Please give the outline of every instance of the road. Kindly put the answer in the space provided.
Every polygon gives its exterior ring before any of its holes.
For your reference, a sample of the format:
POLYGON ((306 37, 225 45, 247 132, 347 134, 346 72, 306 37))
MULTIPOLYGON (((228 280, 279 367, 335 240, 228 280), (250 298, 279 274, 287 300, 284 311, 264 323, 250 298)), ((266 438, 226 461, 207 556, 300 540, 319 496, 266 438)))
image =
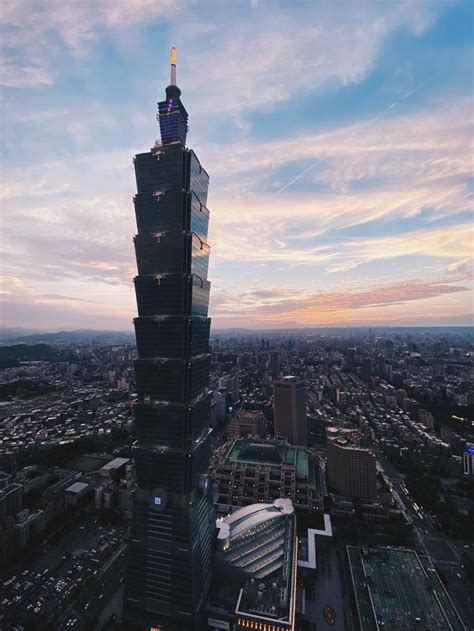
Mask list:
POLYGON ((445 580, 445 586, 458 611, 464 619, 470 629, 474 629, 474 591, 465 578, 462 563, 462 551, 465 546, 474 548, 473 544, 454 542, 450 541, 446 536, 442 536, 436 531, 432 517, 414 502, 405 486, 403 478, 397 471, 393 464, 378 452, 377 457, 378 464, 389 480, 392 486, 394 494, 399 499, 405 513, 415 529, 420 546, 440 572, 445 580))

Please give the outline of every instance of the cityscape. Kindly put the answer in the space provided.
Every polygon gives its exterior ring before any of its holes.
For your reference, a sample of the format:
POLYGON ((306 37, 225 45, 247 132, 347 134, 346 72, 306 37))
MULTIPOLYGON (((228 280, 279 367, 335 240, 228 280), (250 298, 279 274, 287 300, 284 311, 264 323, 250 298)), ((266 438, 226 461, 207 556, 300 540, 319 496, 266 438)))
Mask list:
MULTIPOLYGON (((337 629, 375 629, 385 620, 388 628, 437 628, 470 629, 473 625, 474 545, 472 523, 474 507, 473 362, 473 332, 458 330, 367 329, 353 330, 222 332, 211 335, 209 493, 215 510, 213 536, 214 578, 205 607, 205 629, 248 628, 258 607, 273 612, 265 624, 279 628, 324 628, 332 618, 337 629), (297 571, 283 599, 270 591, 283 580, 284 567, 297 571), (235 614, 241 589, 246 597, 235 614), (241 530, 233 535, 232 517, 241 530), (252 519, 263 510, 262 522, 252 519), (286 558, 285 544, 292 544, 286 558)), ((137 352, 132 335, 113 334, 107 339, 85 333, 48 335, 44 342, 26 342, 2 346, 1 487, 2 629, 120 629, 127 554, 133 540, 132 507, 138 496, 135 448, 142 435, 133 408, 141 409, 134 367, 137 352)))
MULTIPOLYGON (((472 174, 472 167, 456 166, 434 157, 417 174, 439 191, 438 202, 408 200, 395 213, 394 237, 381 234, 393 218, 366 215, 359 201, 353 207, 361 216, 330 227, 330 210, 305 224, 296 204, 293 217, 279 206, 289 188, 302 186, 302 197, 318 196, 320 158, 307 153, 305 165, 296 157, 268 190, 258 184, 259 145, 269 118, 282 116, 276 126, 296 124, 265 102, 249 136, 251 181, 232 194, 242 155, 223 144, 216 161, 204 136, 246 134, 251 122, 221 99, 212 123, 202 123, 203 100, 217 93, 215 66, 200 66, 198 78, 180 70, 188 63, 179 46, 169 45, 166 59, 154 60, 160 79, 157 114, 159 138, 148 137, 130 153, 127 178, 107 178, 105 162, 118 158, 104 152, 100 187, 114 193, 126 180, 128 218, 117 222, 104 206, 104 217, 89 219, 103 235, 88 237, 88 220, 77 217, 73 238, 55 230, 75 193, 66 186, 43 191, 65 200, 56 217, 45 208, 30 209, 51 238, 45 265, 38 248, 28 287, 19 276, 35 248, 25 235, 25 257, 6 256, 0 343, 0 631, 342 631, 468 631, 474 629, 474 335, 469 248, 474 241, 463 177, 472 174), (463 201, 460 229, 441 208, 454 202, 441 188, 453 176, 463 201), (459 228, 464 236, 450 240, 426 235, 432 222, 440 232, 459 228), (219 116, 228 108, 234 129, 225 129, 219 116), (227 195, 237 207, 218 206, 227 195), (422 245, 403 249, 412 237, 422 245), (121 251, 125 237, 134 251, 121 251), (218 219, 230 208, 231 220, 218 219), (195 107, 198 133, 192 132, 195 107), (309 174, 314 189, 304 189, 309 174)), ((181 20, 192 37, 214 37, 212 26, 230 18, 220 5, 208 24, 185 15, 182 4, 164 9, 133 1, 103 8, 107 19, 71 2, 71 16, 45 3, 22 16, 15 1, 5 10, 7 31, 13 38, 26 23, 44 35, 44 48, 60 46, 48 38, 56 31, 81 67, 83 42, 118 28, 128 33, 121 50, 150 45, 141 29, 148 18, 181 20)), ((379 14, 401 52, 403 29, 429 49, 438 20, 456 23, 473 9, 416 7, 410 27, 403 12, 379 14)), ((375 111, 345 139, 333 139, 326 158, 400 108, 426 85, 411 76, 412 88, 391 96, 392 104, 375 111)), ((242 3, 235 6, 236 26, 271 19, 267 3, 242 3)), ((302 2, 293 9, 274 3, 282 24, 314 17, 314 7, 302 2)), ((271 54, 256 84, 273 105, 284 99, 272 83, 271 54)), ((359 186, 376 186, 380 174, 358 147, 356 160, 367 160, 359 186)), ((32 65, 6 82, 14 89, 36 73, 32 65)), ((353 195, 347 183, 326 189, 322 197, 353 195)), ((352 2, 353 16, 336 15, 349 31, 362 10, 352 2)), ((450 49, 453 39, 440 29, 438 50, 450 49)), ((334 15, 318 2, 317 8, 330 31, 334 15)), ((308 76, 320 66, 309 53, 308 76)), ((35 75, 41 86, 53 85, 45 75, 35 75)), ((17 197, 6 182, 5 200, 17 197)), ((410 75, 401 63, 394 77, 410 75)), ((100 214, 100 196, 93 211, 100 214)))

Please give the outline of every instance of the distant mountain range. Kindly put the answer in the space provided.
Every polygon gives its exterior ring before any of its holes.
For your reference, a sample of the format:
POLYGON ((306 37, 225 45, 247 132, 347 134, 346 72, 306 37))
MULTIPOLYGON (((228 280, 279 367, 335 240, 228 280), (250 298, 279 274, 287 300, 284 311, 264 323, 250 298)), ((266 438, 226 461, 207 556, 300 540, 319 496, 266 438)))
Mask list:
POLYGON ((19 342, 30 344, 41 342, 47 342, 51 343, 58 342, 84 342, 102 340, 108 341, 121 340, 129 342, 133 342, 135 338, 133 331, 111 331, 91 330, 83 329, 71 331, 47 332, 25 331, 10 329, 0 329, 0 342, 16 343, 19 342))
MULTIPOLYGON (((271 337, 285 335, 304 336, 325 333, 335 335, 351 334, 358 335, 366 334, 371 329, 376 333, 389 332, 393 334, 415 333, 460 334, 474 334, 474 327, 462 326, 434 326, 418 327, 386 326, 361 327, 294 327, 282 329, 250 329, 240 328, 212 329, 211 336, 215 338, 220 336, 237 335, 243 335, 271 337)), ((92 341, 104 341, 133 343, 136 339, 133 331, 120 331, 80 329, 71 331, 43 332, 34 330, 3 328, 0 332, 0 344, 21 343, 32 344, 41 342, 46 343, 54 343, 69 342, 86 343, 92 341)))
POLYGON ((231 335, 251 335, 268 337, 275 336, 281 336, 282 334, 293 335, 311 335, 324 333, 333 335, 352 334, 367 334, 370 330, 377 334, 384 332, 389 332, 395 334, 412 333, 467 334, 474 334, 474 326, 416 326, 410 327, 406 326, 372 325, 373 326, 321 327, 293 327, 276 329, 255 329, 235 328, 217 329, 211 330, 211 336, 215 337, 231 335))

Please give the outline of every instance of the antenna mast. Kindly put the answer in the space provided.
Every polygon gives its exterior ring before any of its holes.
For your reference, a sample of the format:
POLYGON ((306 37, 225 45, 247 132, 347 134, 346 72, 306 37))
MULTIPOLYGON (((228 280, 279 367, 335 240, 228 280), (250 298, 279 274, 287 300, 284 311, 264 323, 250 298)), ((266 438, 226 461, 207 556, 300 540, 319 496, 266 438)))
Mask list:
POLYGON ((170 56, 171 68, 170 85, 176 86, 176 50, 175 46, 172 46, 170 56))

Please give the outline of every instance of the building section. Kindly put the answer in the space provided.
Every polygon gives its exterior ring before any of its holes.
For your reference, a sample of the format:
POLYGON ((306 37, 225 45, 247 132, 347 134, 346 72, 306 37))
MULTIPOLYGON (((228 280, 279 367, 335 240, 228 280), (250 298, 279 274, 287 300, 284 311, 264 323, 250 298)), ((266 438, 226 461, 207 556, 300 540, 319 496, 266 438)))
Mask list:
POLYGON ((134 499, 137 491, 137 487, 135 479, 133 463, 127 458, 117 458, 105 464, 99 471, 99 479, 94 491, 94 506, 97 511, 109 511, 117 509, 127 516, 131 514, 134 499))
POLYGON ((238 439, 224 446, 218 455, 216 463, 210 469, 210 476, 213 481, 217 507, 243 506, 257 502, 272 502, 281 497, 291 498, 296 509, 308 512, 323 511, 323 492, 321 483, 319 459, 304 448, 294 447, 283 441, 274 440, 238 439))
POLYGON ((269 352, 269 367, 271 376, 276 379, 280 376, 280 354, 278 350, 274 350, 269 352))
POLYGON ((474 476, 474 444, 467 444, 464 450, 463 457, 463 470, 464 474, 470 476, 474 476))
POLYGON ((119 479, 123 475, 125 474, 127 465, 131 467, 131 463, 129 458, 122 458, 118 457, 120 458, 115 458, 111 461, 105 464, 99 471, 99 476, 104 479, 115 480, 119 479))
POLYGON ((228 424, 228 434, 230 439, 236 438, 257 437, 264 437, 265 431, 265 418, 263 414, 260 410, 239 410, 228 424))
POLYGON ((306 408, 306 395, 305 382, 294 376, 288 376, 273 381, 274 409, 274 432, 276 437, 285 436, 290 444, 304 446, 308 443, 306 408))
POLYGON ((209 252, 207 241, 209 211, 206 206, 209 177, 193 151, 185 148, 188 115, 180 99, 181 91, 176 85, 175 52, 173 48, 171 63, 171 83, 166 89, 166 97, 157 107, 162 140, 150 152, 137 155, 134 159, 137 189, 134 201, 138 233, 134 240, 138 270, 135 285, 138 313, 135 324, 138 359, 135 363, 137 398, 134 409, 138 447, 135 452, 135 465, 138 488, 133 508, 131 539, 124 600, 124 623, 126 628, 167 631, 197 630, 202 628, 202 616, 211 578, 211 546, 213 523, 212 493, 206 479, 210 452, 209 421, 210 408, 209 379, 210 356, 208 308, 210 285, 207 279, 209 252))
POLYGON ((327 472, 330 490, 336 494, 351 498, 373 500, 377 499, 377 475, 375 454, 370 450, 359 446, 357 440, 357 433, 350 430, 345 431, 337 428, 327 428, 327 472))
POLYGON ((279 498, 270 504, 255 504, 237 510, 229 516, 217 520, 217 551, 215 557, 216 584, 212 591, 208 611, 208 624, 210 629, 263 629, 278 631, 289 631, 295 629, 297 560, 296 520, 291 500, 279 498))

